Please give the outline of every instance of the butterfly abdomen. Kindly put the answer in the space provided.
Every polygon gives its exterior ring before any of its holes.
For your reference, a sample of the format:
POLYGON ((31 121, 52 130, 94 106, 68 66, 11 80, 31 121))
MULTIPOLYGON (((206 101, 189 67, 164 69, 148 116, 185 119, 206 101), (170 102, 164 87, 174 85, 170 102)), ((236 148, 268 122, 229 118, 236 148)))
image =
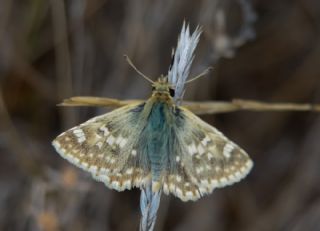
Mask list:
POLYGON ((152 106, 145 129, 144 129, 142 137, 145 139, 140 141, 144 144, 141 146, 145 149, 144 152, 148 158, 151 170, 152 181, 159 181, 160 177, 168 163, 168 149, 170 137, 169 136, 171 127, 170 120, 168 117, 168 111, 169 109, 167 104, 162 102, 155 102, 152 106))

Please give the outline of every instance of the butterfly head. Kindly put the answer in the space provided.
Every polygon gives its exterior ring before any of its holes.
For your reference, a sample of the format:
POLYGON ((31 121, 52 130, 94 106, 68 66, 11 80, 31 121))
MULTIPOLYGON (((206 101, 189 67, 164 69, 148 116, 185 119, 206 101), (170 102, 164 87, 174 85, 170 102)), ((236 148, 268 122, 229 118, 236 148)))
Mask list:
POLYGON ((173 100, 174 95, 175 91, 173 87, 168 81, 168 80, 167 76, 165 76, 161 75, 158 79, 157 81, 152 84, 152 97, 156 99, 161 101, 172 102, 173 100))

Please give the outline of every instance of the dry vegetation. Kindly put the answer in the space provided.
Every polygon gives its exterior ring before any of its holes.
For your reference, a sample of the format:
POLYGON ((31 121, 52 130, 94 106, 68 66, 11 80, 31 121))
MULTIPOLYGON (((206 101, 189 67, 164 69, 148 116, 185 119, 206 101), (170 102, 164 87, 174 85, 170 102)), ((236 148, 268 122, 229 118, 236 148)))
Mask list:
MULTIPOLYGON (((186 98, 196 100, 230 100, 235 97, 275 102, 320 102, 320 42, 319 38, 320 20, 320 2, 316 0, 253 0, 249 2, 242 0, 163 1, 73 0, 69 1, 55 0, 0 0, 0 215, 0 230, 53 231, 68 230, 137 230, 139 225, 139 190, 119 193, 108 189, 68 163, 56 154, 50 143, 55 136, 64 130, 104 111, 100 108, 58 108, 54 106, 64 98, 76 95, 89 95, 122 98, 146 98, 150 91, 150 85, 132 71, 123 58, 123 54, 128 54, 143 72, 154 77, 167 72, 170 61, 171 48, 175 46, 183 19, 188 20, 193 28, 198 24, 202 24, 204 32, 197 50, 192 72, 198 73, 211 64, 215 70, 208 76, 189 85, 186 98)), ((203 117, 248 151, 256 165, 247 179, 236 185, 219 190, 195 203, 184 203, 172 197, 163 196, 155 230, 191 230, 284 231, 320 230, 320 122, 318 114, 310 112, 239 112, 203 117)))

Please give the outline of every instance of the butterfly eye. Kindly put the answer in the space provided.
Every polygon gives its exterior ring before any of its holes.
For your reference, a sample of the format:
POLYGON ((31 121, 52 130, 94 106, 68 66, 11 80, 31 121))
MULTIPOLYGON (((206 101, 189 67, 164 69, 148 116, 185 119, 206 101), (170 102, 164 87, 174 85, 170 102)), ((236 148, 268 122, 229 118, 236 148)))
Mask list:
POLYGON ((152 91, 156 90, 155 89, 155 87, 152 87, 152 91))
POLYGON ((169 92, 171 97, 174 97, 175 95, 175 90, 173 88, 169 88, 169 92))

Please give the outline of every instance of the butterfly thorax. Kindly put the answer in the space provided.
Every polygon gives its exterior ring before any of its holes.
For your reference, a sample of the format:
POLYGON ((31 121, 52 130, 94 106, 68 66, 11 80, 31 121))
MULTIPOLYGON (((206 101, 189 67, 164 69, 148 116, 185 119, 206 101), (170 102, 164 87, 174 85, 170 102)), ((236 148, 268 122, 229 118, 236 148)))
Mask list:
POLYGON ((166 103, 171 106, 174 105, 174 102, 172 97, 174 96, 174 90, 172 86, 168 83, 167 77, 161 76, 160 76, 158 80, 159 81, 154 82, 152 86, 153 88, 151 99, 156 102, 157 101, 166 103))

